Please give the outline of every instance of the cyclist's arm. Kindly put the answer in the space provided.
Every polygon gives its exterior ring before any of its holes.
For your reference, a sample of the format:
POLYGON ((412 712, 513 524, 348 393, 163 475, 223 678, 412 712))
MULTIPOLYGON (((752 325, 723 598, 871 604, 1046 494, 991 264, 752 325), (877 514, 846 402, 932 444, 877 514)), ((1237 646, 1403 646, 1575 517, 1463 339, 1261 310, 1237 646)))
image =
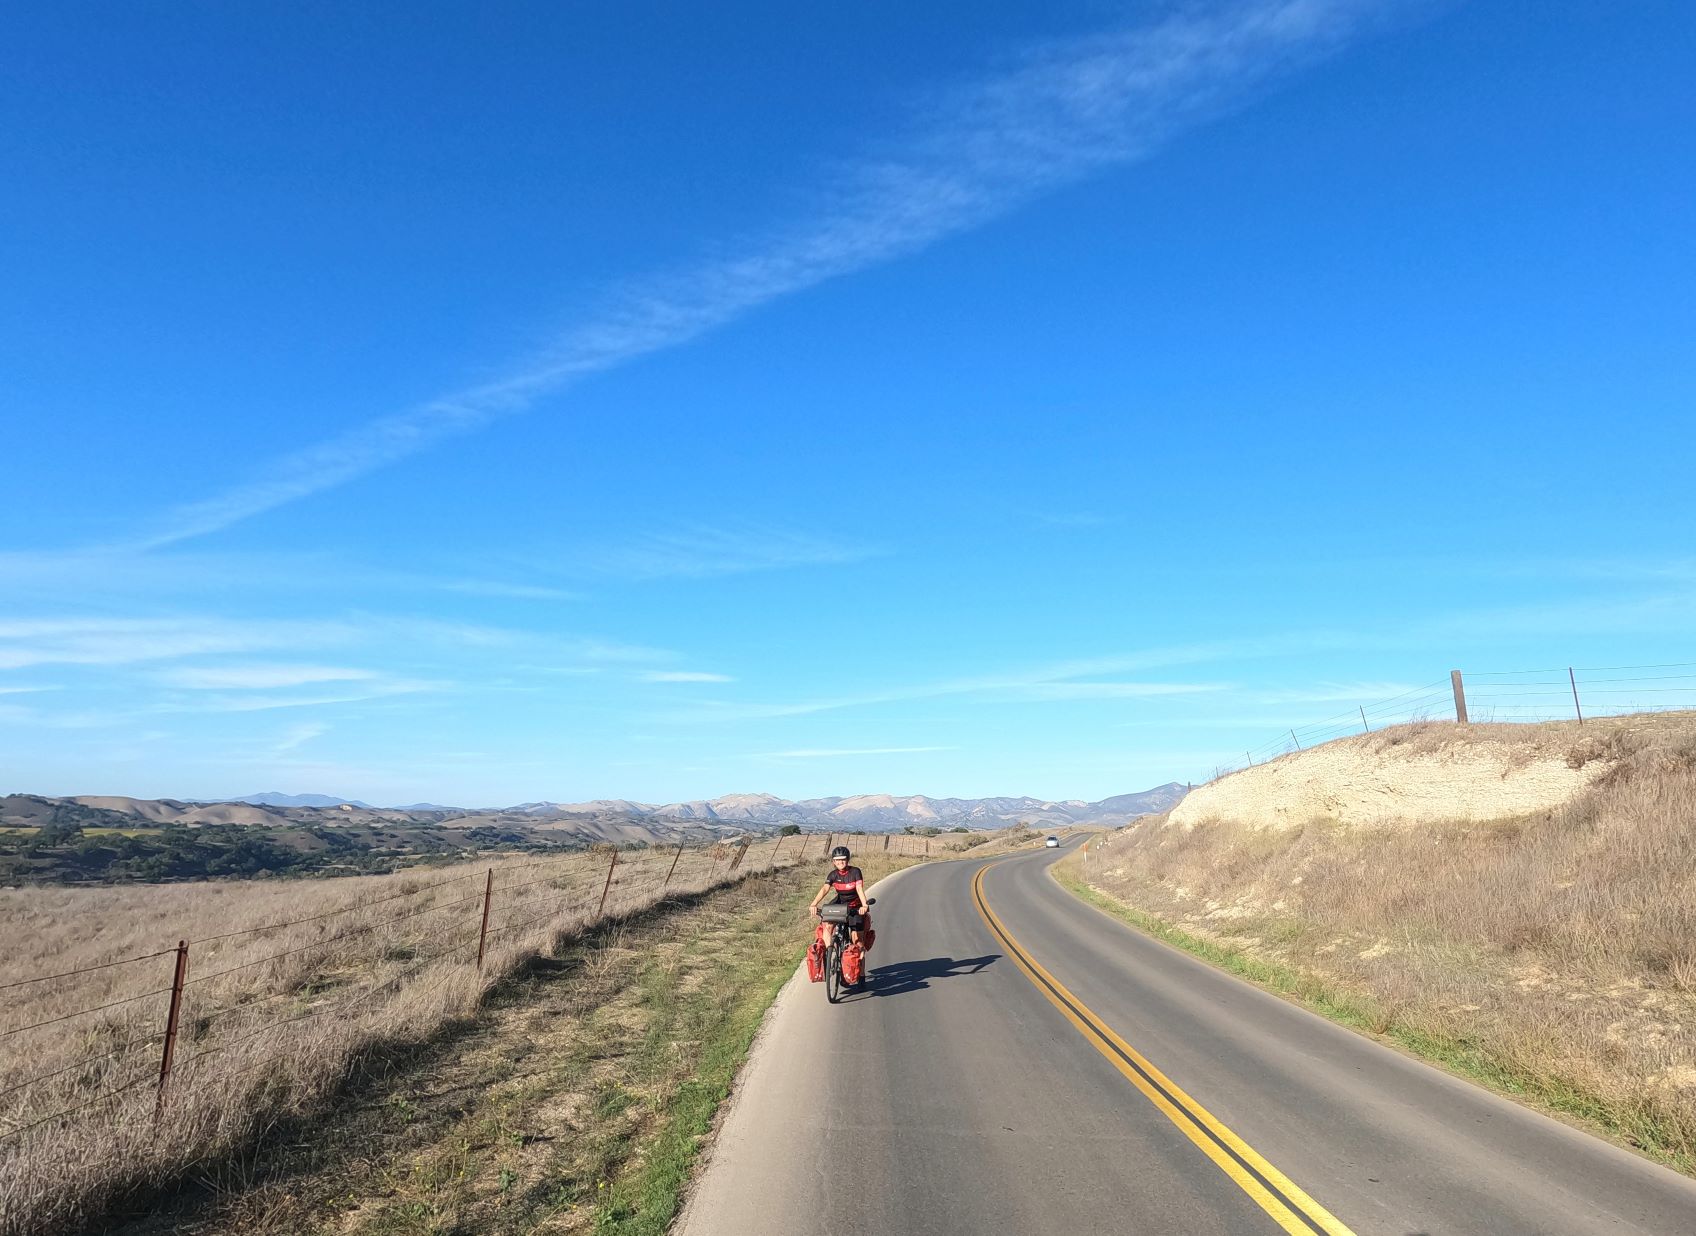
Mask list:
POLYGON ((869 914, 869 900, 863 879, 856 882, 856 892, 859 899, 862 914, 869 914))
POLYGON ((827 880, 821 887, 809 907, 809 913, 816 911, 819 905, 823 900, 833 889, 827 880))

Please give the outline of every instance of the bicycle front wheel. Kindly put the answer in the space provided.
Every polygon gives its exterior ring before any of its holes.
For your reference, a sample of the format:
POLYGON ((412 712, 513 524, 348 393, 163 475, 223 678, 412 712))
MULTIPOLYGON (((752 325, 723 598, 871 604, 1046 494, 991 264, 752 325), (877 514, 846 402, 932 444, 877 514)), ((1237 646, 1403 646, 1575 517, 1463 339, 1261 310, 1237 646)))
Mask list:
POLYGON ((839 938, 834 937, 826 953, 825 964, 825 980, 827 1001, 831 1003, 839 1002, 842 994, 842 981, 841 962, 842 946, 839 938))

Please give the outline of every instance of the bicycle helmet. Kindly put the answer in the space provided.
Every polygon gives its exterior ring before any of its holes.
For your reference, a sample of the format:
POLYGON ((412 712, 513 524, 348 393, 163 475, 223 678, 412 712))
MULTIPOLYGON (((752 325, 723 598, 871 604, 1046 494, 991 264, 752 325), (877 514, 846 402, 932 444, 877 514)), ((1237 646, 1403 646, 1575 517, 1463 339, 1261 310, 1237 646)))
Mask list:
POLYGON ((845 859, 852 858, 849 849, 845 846, 837 846, 831 852, 830 856, 833 861, 838 858, 845 859))

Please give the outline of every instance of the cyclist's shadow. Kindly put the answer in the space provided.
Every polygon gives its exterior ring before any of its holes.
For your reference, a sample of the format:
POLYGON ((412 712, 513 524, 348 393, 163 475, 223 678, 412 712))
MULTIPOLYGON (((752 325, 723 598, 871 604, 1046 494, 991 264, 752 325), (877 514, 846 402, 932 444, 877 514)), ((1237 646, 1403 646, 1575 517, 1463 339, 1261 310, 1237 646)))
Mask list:
POLYGON ((866 994, 879 997, 899 995, 928 988, 932 980, 978 973, 1001 958, 1000 953, 975 958, 959 959, 944 957, 896 962, 871 968, 866 994))

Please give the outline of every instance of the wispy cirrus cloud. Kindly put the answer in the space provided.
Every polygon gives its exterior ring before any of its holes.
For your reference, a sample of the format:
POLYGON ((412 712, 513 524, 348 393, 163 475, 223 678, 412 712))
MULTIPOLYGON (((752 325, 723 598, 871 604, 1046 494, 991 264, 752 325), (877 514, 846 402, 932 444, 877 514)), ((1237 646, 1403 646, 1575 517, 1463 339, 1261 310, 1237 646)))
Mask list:
POLYGON ((735 681, 733 677, 717 673, 697 671, 649 671, 639 675, 641 681, 651 683, 723 684, 735 681))
POLYGON ((0 686, 0 724, 56 729, 99 729, 135 725, 160 715, 212 715, 368 705, 378 707, 399 697, 502 689, 507 682, 541 683, 543 668, 555 676, 655 670, 680 659, 673 651, 609 639, 488 626, 409 616, 354 613, 330 620, 255 620, 207 615, 161 617, 53 616, 0 619, 0 672, 55 666, 51 698, 42 683, 16 682, 0 686))
POLYGON ((880 551, 872 547, 841 542, 801 532, 755 525, 705 526, 651 533, 583 555, 578 569, 627 579, 702 578, 804 566, 852 563, 876 556, 880 551))
POLYGON ((929 753, 960 750, 958 746, 912 746, 906 747, 858 748, 810 748, 771 752, 756 753, 750 758, 777 760, 803 760, 851 757, 929 753))
POLYGON ((234 665, 174 668, 157 672, 153 677, 161 685, 192 690, 211 690, 288 688, 326 683, 371 680, 379 677, 374 671, 347 667, 282 664, 234 665))
POLYGON ((1370 703, 1415 692, 1420 689, 1419 684, 1390 681, 1362 681, 1358 682, 1326 682, 1307 687, 1282 688, 1255 691, 1249 697, 1253 703, 1269 705, 1320 703, 1370 703))
POLYGON ((279 737, 267 753, 273 757, 285 755, 318 738, 329 732, 330 727, 320 723, 307 723, 292 727, 279 737))
POLYGON ((425 692, 449 689, 450 683, 411 679, 393 679, 374 682, 340 692, 320 692, 305 694, 270 693, 260 694, 212 694, 157 705, 153 711, 169 713, 176 712, 239 713, 363 703, 425 692))
POLYGON ((170 553, 149 552, 132 546, 57 550, 0 551, 0 595, 42 606, 85 605, 106 597, 130 603, 144 597, 173 598, 188 595, 224 595, 237 589, 248 595, 268 593, 379 596, 389 600, 442 594, 567 603, 583 599, 582 593, 533 568, 451 562, 434 569, 402 570, 333 554, 277 552, 213 553, 180 548, 170 553))
POLYGON ((173 660, 195 656, 230 655, 286 648, 293 650, 324 647, 348 641, 352 627, 342 622, 240 621, 206 617, 134 618, 57 617, 0 621, 0 669, 16 669, 42 665, 112 666, 173 660))
POLYGON ((1186 683, 1135 681, 1060 681, 1031 684, 1009 690, 1031 700, 1119 699, 1201 694, 1230 690, 1231 683, 1186 683))
POLYGON ((371 421, 277 460, 243 483, 169 510, 126 543, 144 549, 177 544, 341 484, 505 417, 523 413, 582 378, 687 342, 785 296, 908 254, 1008 213, 1036 198, 1110 168, 1147 157, 1183 132, 1238 104, 1259 89, 1339 50, 1395 4, 1362 0, 1241 0, 1186 10, 1153 23, 1039 47, 996 74, 938 93, 907 132, 859 155, 817 188, 818 213, 689 268, 632 282, 543 352, 495 379, 371 421))
POLYGON ((446 592, 506 599, 560 601, 575 601, 583 599, 581 592, 553 586, 479 579, 447 579, 430 582, 427 586, 446 592))
POLYGON ((1095 697, 1102 698, 1193 694, 1225 689, 1220 683, 1174 683, 1145 680, 1100 681, 1102 675, 1141 673, 1156 669, 1267 654, 1307 644, 1317 637, 1300 636, 1167 647, 1132 654, 1061 661, 1026 669, 888 687, 861 693, 773 703, 711 702, 664 716, 663 720, 686 723, 772 719, 896 703, 964 696, 1012 702, 1095 697))

